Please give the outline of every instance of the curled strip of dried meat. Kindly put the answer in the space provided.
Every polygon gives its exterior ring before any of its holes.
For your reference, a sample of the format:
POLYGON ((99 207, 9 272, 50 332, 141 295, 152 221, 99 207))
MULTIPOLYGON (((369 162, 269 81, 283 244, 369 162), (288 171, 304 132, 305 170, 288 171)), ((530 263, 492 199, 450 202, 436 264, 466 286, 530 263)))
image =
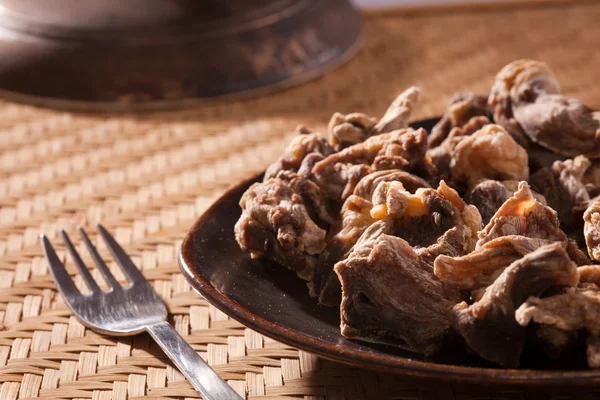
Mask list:
POLYGON ((412 111, 420 99, 420 89, 416 87, 412 86, 399 95, 391 104, 386 111, 383 117, 375 125, 371 134, 374 135, 408 127, 408 122, 412 111))
POLYGON ((446 283, 455 285, 463 289, 475 290, 492 284, 505 268, 515 261, 545 245, 552 243, 551 241, 514 235, 499 237, 487 243, 472 252, 460 257, 453 257, 442 255, 438 256, 434 263, 434 272, 439 279, 446 283))
POLYGON ((461 299, 457 289, 443 285, 434 275, 430 265, 423 261, 408 242, 398 237, 382 234, 384 223, 379 221, 368 229, 346 259, 336 264, 335 269, 342 284, 343 296, 341 306, 341 330, 343 335, 350 338, 361 337, 381 337, 388 336, 402 339, 418 351, 428 354, 434 354, 439 348, 445 335, 450 331, 451 323, 450 308, 461 299))
POLYGON ((363 113, 351 113, 345 115, 337 112, 333 114, 328 126, 329 136, 329 141, 336 151, 361 142, 370 136, 370 132, 378 120, 363 113))
POLYGON ((560 87, 558 81, 553 73, 545 63, 531 60, 518 60, 505 66, 497 75, 489 96, 488 103, 493 110, 493 118, 495 122, 501 125, 520 143, 525 146, 529 139, 514 114, 513 110, 520 102, 521 97, 527 97, 533 102, 539 94, 554 93, 560 93, 560 87))
POLYGON ((556 211, 542 204, 536 200, 527 183, 522 181, 519 185, 517 192, 503 204, 485 227, 479 234, 479 240, 477 243, 477 248, 494 239, 502 236, 517 235, 547 240, 563 242, 567 240, 565 233, 560 229, 560 225, 556 211))
POLYGON ((588 190, 588 186, 584 182, 586 172, 590 169, 591 163, 587 157, 583 156, 578 156, 573 159, 554 162, 551 168, 543 168, 531 176, 531 185, 546 198, 548 205, 557 211, 562 225, 567 230, 581 230, 582 224, 582 215, 585 208, 589 205, 590 197, 588 190))
POLYGON ((600 261, 600 200, 596 200, 588 207, 584 214, 584 235, 589 255, 595 260, 600 261))
POLYGON ((560 94, 560 89, 557 79, 548 66, 541 62, 530 60, 518 60, 507 65, 498 73, 489 98, 489 103, 494 109, 494 120, 504 126, 512 134, 519 135, 522 131, 533 141, 559 154, 572 157, 583 154, 591 158, 600 158, 600 114, 584 105, 578 100, 560 94))
MULTIPOLYGON (((487 179, 479 182, 466 194, 465 199, 468 203, 475 205, 480 212, 482 217, 483 223, 487 224, 503 203, 513 196, 518 189, 518 181, 514 180, 499 181, 487 179)), ((534 198, 543 205, 547 205, 544 196, 532 191, 534 198)))
POLYGON ((563 155, 572 157, 580 154, 584 154, 591 158, 600 158, 600 113, 584 105, 580 100, 556 94, 540 96, 534 103, 527 103, 514 109, 515 116, 519 121, 522 128, 532 140, 549 149, 563 155))
POLYGON ((499 125, 491 124, 485 126, 472 135, 465 138, 456 145, 450 167, 452 182, 463 183, 473 187, 479 180, 486 178, 500 180, 527 180, 529 177, 528 158, 526 150, 522 147, 499 125))
POLYGON ((325 211, 319 189, 314 183, 300 176, 283 171, 275 178, 271 178, 264 182, 254 184, 245 192, 240 201, 242 214, 235 226, 235 237, 242 249, 250 253, 253 258, 265 257, 295 271, 300 278, 306 280, 311 290, 317 258, 324 249, 326 232, 321 226, 333 221, 325 211), (320 216, 329 219, 324 221, 320 216))
POLYGON ((406 128, 412 111, 420 97, 420 89, 414 86, 409 88, 398 96, 392 103, 384 115, 379 121, 362 113, 353 113, 345 115, 336 112, 332 117, 329 123, 329 140, 337 152, 349 146, 362 142, 369 137, 399 129, 406 128))
POLYGON ((426 167, 427 161, 425 157, 427 138, 427 132, 421 128, 417 130, 402 129, 370 137, 363 142, 349 147, 330 155, 323 160, 316 163, 312 171, 312 178, 329 198, 345 200, 342 196, 343 192, 349 196, 352 192, 345 188, 349 183, 350 170, 359 166, 369 166, 374 170, 400 169, 413 173, 426 167))
POLYGON ((567 288, 564 293, 544 298, 531 297, 515 312, 516 319, 520 325, 525 326, 534 323, 560 330, 570 335, 576 335, 585 330, 588 334, 587 343, 587 354, 588 366, 592 368, 600 368, 600 349, 598 344, 600 335, 600 292, 597 285, 588 283, 577 287, 567 288))
POLYGON ((513 262, 485 291, 481 299, 469 306, 464 302, 453 307, 456 314, 455 328, 463 337, 469 347, 483 358, 506 367, 517 367, 526 337, 526 330, 515 321, 515 311, 531 296, 538 296, 553 287, 577 284, 578 278, 577 269, 560 243, 553 243, 544 246, 513 262))
POLYGON ((583 287, 577 288, 573 287, 567 288, 564 293, 544 298, 532 297, 528 298, 527 301, 520 306, 515 315, 518 323, 523 326, 527 326, 531 322, 554 326, 565 331, 572 331, 581 329, 585 329, 592 335, 597 337, 600 333, 600 292, 597 286, 593 285, 586 285, 583 287))
POLYGON ((454 155, 454 151, 456 147, 462 140, 478 131, 485 126, 492 123, 486 116, 475 116, 462 126, 453 128, 441 144, 428 150, 426 154, 431 160, 432 164, 436 167, 438 180, 445 180, 450 178, 450 165, 454 155))
POLYGON ((406 172, 397 170, 377 171, 366 176, 357 184, 353 194, 346 199, 340 213, 340 221, 332 228, 333 236, 319 260, 315 277, 315 289, 319 296, 319 303, 326 305, 335 306, 339 305, 341 298, 341 289, 339 281, 333 270, 334 265, 347 254, 357 241, 361 235, 375 220, 370 214, 373 207, 371 200, 378 185, 382 182, 389 182, 393 181, 401 184, 403 189, 413 193, 420 188, 428 188, 429 184, 421 178, 406 172))
POLYGON ((453 128, 461 128, 474 117, 481 116, 491 119, 492 115, 491 110, 487 103, 487 96, 473 93, 455 93, 452 97, 448 105, 445 113, 441 119, 433 128, 428 140, 428 147, 433 148, 439 146, 449 135, 453 128))
POLYGON ((297 172, 301 167, 308 155, 312 156, 312 160, 307 160, 313 164, 315 161, 315 155, 319 160, 333 153, 334 151, 325 138, 317 133, 313 133, 302 125, 296 128, 297 134, 288 145, 279 160, 269 166, 265 174, 265 181, 276 176, 281 171, 288 171, 297 172))

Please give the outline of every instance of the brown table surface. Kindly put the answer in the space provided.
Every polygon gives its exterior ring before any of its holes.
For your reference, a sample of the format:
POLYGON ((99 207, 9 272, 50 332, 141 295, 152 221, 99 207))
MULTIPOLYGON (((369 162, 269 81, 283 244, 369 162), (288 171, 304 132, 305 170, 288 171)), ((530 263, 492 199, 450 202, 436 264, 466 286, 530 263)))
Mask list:
POLYGON ((439 115, 454 90, 488 92, 496 71, 515 58, 533 58, 548 61, 559 77, 564 91, 596 107, 600 106, 600 4, 555 3, 543 6, 486 7, 370 14, 366 17, 364 47, 349 63, 318 80, 280 93, 251 100, 208 107, 139 115, 73 113, 32 107, 5 101, 0 106, 0 400, 33 398, 122 399, 194 398, 198 396, 146 335, 118 339, 101 336, 83 327, 70 313, 55 290, 38 242, 40 231, 55 239, 60 229, 72 232, 78 224, 90 228, 100 221, 115 234, 169 306, 174 325, 225 379, 251 399, 524 399, 555 398, 600 399, 600 394, 536 390, 486 389, 439 383, 425 383, 335 364, 275 342, 253 332, 213 308, 192 291, 179 272, 176 257, 182 236, 207 206, 230 185, 262 169, 276 158, 298 123, 324 128, 332 112, 364 111, 379 117, 396 94, 412 84, 422 87, 423 98, 414 118, 439 115))

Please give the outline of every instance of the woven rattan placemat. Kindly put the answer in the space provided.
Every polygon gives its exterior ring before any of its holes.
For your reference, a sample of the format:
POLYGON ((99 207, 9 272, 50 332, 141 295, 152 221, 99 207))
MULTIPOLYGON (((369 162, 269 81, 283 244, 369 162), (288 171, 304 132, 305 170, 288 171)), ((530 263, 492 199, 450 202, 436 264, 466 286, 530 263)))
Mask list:
POLYGON ((297 123, 323 127, 332 112, 364 110, 379 116, 395 95, 412 83, 422 87, 424 96, 415 118, 439 115, 454 90, 487 91, 498 68, 515 58, 528 57, 548 61, 559 76, 565 92, 582 97, 589 105, 600 106, 600 6, 589 3, 437 11, 371 14, 366 19, 364 47, 352 61, 319 80, 284 92, 253 100, 203 108, 139 115, 84 115, 1 102, 0 111, 0 400, 33 398, 122 399, 194 398, 198 395, 145 335, 119 339, 103 337, 85 328, 72 317, 55 290, 37 240, 42 231, 54 239, 61 228, 71 232, 78 224, 90 228, 99 221, 114 233, 166 301, 177 329, 238 391, 252 399, 421 399, 425 400, 574 398, 600 400, 600 394, 531 390, 510 391, 414 381, 335 364, 275 342, 250 331, 206 303, 191 290, 178 270, 176 256, 181 239, 192 223, 226 187, 261 169, 277 157, 297 123))

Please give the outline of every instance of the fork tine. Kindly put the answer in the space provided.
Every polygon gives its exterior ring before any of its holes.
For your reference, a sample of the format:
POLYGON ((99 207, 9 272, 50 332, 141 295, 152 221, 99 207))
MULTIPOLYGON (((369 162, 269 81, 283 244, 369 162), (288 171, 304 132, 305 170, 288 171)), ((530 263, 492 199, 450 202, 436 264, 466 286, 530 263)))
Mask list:
POLYGON ((102 225, 98 224, 97 227, 106 244, 110 251, 121 267, 123 271, 133 285, 135 282, 148 282, 143 275, 130 258, 114 238, 102 225))
POLYGON ((103 275, 107 283, 113 290, 118 289, 121 287, 120 285, 112 273, 102 259, 94 245, 91 242, 84 230, 80 227, 78 230, 85 244, 92 256, 92 257, 103 275))
POLYGON ((101 291, 97 283, 84 263, 64 230, 62 230, 61 233, 63 240, 82 276, 87 285, 92 292, 93 293, 97 293, 101 291))
POLYGON ((41 237, 42 246, 49 266, 50 271, 56 283, 58 289, 68 304, 73 301, 81 295, 65 268, 64 264, 61 261, 46 236, 42 234, 41 237))

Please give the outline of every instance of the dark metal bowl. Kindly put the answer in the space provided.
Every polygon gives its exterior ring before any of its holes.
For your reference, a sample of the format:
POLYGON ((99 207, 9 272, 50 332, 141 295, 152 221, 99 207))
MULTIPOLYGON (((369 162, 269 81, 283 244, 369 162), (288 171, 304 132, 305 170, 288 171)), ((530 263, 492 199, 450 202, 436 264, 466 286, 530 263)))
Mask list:
POLYGON ((218 1, 172 0, 0 0, 0 90, 12 98, 61 106, 125 108, 133 106, 160 106, 208 101, 230 96, 252 95, 282 88, 316 77, 326 69, 345 61, 356 51, 360 30, 360 15, 347 0, 225 0, 218 1))

